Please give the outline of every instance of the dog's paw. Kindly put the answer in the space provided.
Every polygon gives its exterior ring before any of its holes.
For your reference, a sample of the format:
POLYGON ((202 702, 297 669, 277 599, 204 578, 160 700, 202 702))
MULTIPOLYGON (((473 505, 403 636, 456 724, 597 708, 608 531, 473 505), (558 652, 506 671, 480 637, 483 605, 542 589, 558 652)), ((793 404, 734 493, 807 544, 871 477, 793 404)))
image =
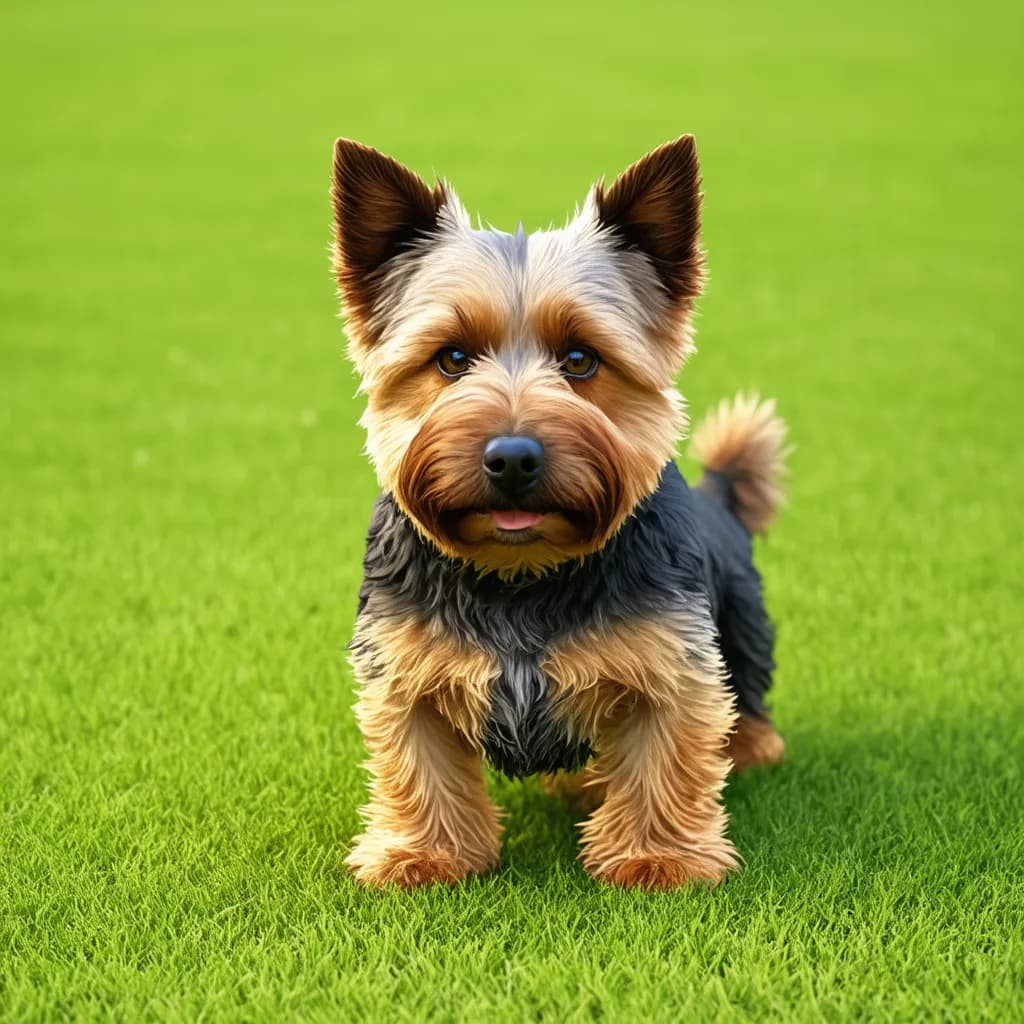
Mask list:
POLYGON ((356 841, 346 861, 357 881, 366 886, 381 887, 392 884, 409 889, 436 883, 455 884, 470 875, 484 873, 496 865, 499 851, 481 851, 474 854, 467 851, 455 851, 436 846, 417 845, 397 835, 377 835, 367 832, 356 841))
POLYGON ((744 714, 740 714, 734 730, 729 739, 727 753, 733 763, 732 771, 741 772, 753 767, 774 765, 781 762, 785 755, 785 742, 769 719, 744 714))
POLYGON ((697 851, 672 849, 634 852, 597 859, 584 853, 584 866, 594 878, 617 886, 655 891, 665 891, 683 887, 714 886, 723 881, 727 874, 738 869, 739 863, 734 847, 724 839, 715 844, 697 851))

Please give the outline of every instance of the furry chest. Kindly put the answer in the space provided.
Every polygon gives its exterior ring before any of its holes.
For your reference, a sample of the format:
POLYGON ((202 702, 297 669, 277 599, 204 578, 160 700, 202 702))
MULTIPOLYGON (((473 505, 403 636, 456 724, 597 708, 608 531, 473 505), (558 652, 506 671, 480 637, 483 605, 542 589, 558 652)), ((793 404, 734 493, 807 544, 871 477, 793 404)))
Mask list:
POLYGON ((490 704, 482 729, 482 744, 487 758, 494 768, 511 778, 581 768, 592 753, 589 743, 576 737, 562 715, 558 713, 557 700, 551 691, 551 683, 534 654, 504 654, 499 657, 501 671, 490 689, 490 704))

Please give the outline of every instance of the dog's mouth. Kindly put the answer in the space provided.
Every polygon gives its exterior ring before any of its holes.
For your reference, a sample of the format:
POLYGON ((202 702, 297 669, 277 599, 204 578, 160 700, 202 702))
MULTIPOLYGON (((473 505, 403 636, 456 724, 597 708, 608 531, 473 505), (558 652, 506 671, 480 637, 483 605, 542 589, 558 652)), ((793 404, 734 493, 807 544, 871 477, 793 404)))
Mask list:
POLYGON ((476 544, 491 542, 510 545, 521 545, 540 540, 559 541, 577 540, 589 534, 591 528, 584 514, 565 508, 528 509, 519 507, 505 508, 455 508, 441 515, 441 525, 447 534, 463 543, 476 544))
POLYGON ((478 524, 478 528, 486 528, 486 518, 490 519, 491 527, 489 539, 500 543, 512 545, 529 543, 543 536, 543 525, 546 519, 558 513, 530 511, 514 508, 483 511, 478 514, 484 518, 484 522, 478 524))
POLYGON ((519 509, 511 509, 507 510, 495 510, 490 514, 497 529, 503 532, 512 532, 516 533, 536 527, 544 518, 544 513, 528 511, 519 509))

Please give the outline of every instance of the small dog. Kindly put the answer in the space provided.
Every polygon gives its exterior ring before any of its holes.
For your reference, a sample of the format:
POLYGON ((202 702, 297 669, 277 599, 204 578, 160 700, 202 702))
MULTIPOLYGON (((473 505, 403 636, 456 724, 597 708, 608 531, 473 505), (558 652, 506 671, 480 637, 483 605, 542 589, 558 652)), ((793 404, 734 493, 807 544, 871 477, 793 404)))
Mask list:
POLYGON ((751 535, 770 524, 781 501, 784 427, 771 404, 741 397, 718 408, 695 433, 694 446, 706 473, 691 491, 672 460, 687 422, 673 379, 692 347, 692 312, 702 284, 699 172, 694 139, 686 135, 651 152, 606 187, 599 182, 566 228, 529 234, 477 229, 446 182, 431 186, 387 156, 353 141, 338 139, 333 158, 334 266, 347 318, 350 352, 369 402, 362 421, 382 491, 369 530, 351 659, 361 688, 356 713, 370 753, 371 797, 347 864, 368 885, 450 883, 496 866, 502 829, 482 776, 483 759, 512 778, 541 773, 553 791, 581 798, 589 814, 582 826, 582 864, 595 879, 651 889, 717 883, 738 864, 720 797, 729 769, 778 762, 785 748, 762 702, 773 672, 773 635, 752 558, 751 535))

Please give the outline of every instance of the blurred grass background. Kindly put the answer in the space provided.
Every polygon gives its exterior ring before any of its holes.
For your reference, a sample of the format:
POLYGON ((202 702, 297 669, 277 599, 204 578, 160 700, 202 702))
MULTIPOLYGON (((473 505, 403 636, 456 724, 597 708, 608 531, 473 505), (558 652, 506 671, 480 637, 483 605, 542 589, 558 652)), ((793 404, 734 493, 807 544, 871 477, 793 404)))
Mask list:
POLYGON ((0 188, 0 1015, 7 1019, 408 1020, 1015 1019, 1022 999, 1024 838, 1021 502, 1024 357, 1018 307, 1022 274, 1022 13, 1019 4, 656 4, 447 8, 390 4, 80 4, 7 0, 0 80, 4 125, 0 188), (775 708, 792 755, 782 769, 735 781, 727 796, 747 871, 715 892, 652 897, 595 887, 576 866, 572 816, 529 783, 494 782, 510 829, 500 872, 456 890, 382 895, 358 892, 339 867, 365 789, 346 661, 365 525, 373 496, 327 263, 329 154, 333 137, 346 133, 453 181, 469 207, 503 229, 559 223, 592 182, 684 130, 697 134, 704 169, 710 277, 694 358, 680 382, 695 412, 743 386, 777 396, 796 443, 791 507, 759 553, 781 638, 775 708))

